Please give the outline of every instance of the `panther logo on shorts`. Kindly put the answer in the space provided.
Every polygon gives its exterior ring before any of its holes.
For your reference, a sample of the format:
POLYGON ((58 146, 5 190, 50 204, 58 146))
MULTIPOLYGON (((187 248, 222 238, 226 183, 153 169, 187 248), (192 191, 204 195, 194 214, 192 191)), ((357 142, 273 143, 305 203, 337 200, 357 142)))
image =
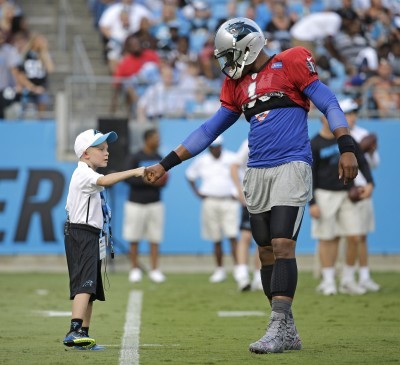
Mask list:
POLYGON ((88 280, 81 286, 84 287, 92 287, 94 283, 92 280, 88 280))

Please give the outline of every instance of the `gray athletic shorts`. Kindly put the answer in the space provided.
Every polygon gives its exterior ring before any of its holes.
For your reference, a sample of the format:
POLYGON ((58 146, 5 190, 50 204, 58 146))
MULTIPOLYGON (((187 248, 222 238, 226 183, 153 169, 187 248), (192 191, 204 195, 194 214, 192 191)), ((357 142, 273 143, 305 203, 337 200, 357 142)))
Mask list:
POLYGON ((249 212, 253 214, 259 214, 270 210, 275 206, 305 206, 312 196, 312 171, 311 166, 303 162, 296 161, 270 168, 249 168, 246 170, 243 182, 244 186, 243 190, 249 212))

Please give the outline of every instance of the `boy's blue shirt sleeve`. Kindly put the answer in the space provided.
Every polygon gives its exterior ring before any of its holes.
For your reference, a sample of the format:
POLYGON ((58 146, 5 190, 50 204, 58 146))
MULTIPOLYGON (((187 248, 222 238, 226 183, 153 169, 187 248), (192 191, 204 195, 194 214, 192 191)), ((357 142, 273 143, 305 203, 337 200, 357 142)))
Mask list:
POLYGON ((202 124, 202 125, 192 132, 189 135, 182 143, 182 144, 190 153, 192 157, 195 156, 201 152, 207 147, 221 134, 238 120, 241 115, 232 111, 224 107, 220 107, 220 109, 211 117, 202 124))
POLYGON ((348 128, 348 124, 345 116, 339 105, 337 98, 329 88, 319 80, 315 80, 302 91, 326 117, 328 121, 331 131, 333 131, 338 128, 343 127, 348 128))

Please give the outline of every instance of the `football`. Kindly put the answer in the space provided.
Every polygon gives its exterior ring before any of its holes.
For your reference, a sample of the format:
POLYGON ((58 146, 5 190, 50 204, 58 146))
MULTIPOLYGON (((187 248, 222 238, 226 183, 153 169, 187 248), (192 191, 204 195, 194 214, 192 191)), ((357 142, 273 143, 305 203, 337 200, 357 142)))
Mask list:
POLYGON ((359 145, 361 149, 364 153, 366 152, 370 152, 370 153, 375 151, 377 147, 377 137, 375 134, 371 133, 365 137, 360 141, 359 145))
POLYGON ((359 188, 360 187, 352 186, 348 191, 348 195, 349 199, 353 202, 357 202, 361 200, 360 193, 361 192, 359 188))

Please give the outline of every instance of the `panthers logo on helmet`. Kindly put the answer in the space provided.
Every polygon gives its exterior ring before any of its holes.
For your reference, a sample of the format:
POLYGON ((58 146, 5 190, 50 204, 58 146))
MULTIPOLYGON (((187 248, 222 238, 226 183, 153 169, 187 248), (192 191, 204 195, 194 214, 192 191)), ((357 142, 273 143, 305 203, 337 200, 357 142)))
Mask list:
POLYGON ((239 41, 245 37, 247 35, 253 32, 257 32, 257 29, 243 21, 240 21, 230 25, 225 29, 236 38, 237 41, 239 41))

